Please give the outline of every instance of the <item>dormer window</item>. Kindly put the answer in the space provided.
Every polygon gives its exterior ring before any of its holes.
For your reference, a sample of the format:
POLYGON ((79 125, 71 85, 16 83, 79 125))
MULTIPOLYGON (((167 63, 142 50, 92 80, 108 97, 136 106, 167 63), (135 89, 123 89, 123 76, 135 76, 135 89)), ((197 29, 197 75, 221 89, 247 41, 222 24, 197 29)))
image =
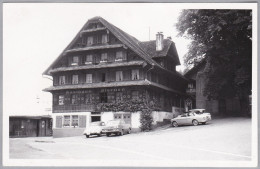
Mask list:
POLYGON ((101 63, 107 62, 107 53, 102 53, 101 56, 100 64, 101 63))
POLYGON ((71 65, 73 65, 74 66, 79 64, 79 57, 77 56, 73 56, 71 65))
POLYGON ((87 55, 86 56, 85 64, 92 64, 93 60, 93 55, 91 54, 87 55))

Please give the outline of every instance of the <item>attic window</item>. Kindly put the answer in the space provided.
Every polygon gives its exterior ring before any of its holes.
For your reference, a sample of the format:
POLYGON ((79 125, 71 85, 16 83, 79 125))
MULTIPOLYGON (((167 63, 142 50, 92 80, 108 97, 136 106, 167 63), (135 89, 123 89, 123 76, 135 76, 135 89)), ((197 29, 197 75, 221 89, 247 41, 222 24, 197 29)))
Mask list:
POLYGON ((93 36, 89 36, 87 39, 87 45, 92 45, 93 43, 93 36))
POLYGON ((108 41, 107 34, 103 34, 102 37, 102 43, 107 43, 108 41))
POLYGON ((73 56, 71 65, 78 65, 79 63, 79 57, 77 56, 73 56))
POLYGON ((117 50, 116 55, 115 61, 122 61, 123 59, 123 52, 122 51, 118 51, 117 50))
POLYGON ((101 61, 99 62, 107 62, 107 53, 102 53, 101 56, 101 61))
POLYGON ((93 55, 91 54, 87 55, 86 56, 85 64, 91 64, 93 61, 93 55))

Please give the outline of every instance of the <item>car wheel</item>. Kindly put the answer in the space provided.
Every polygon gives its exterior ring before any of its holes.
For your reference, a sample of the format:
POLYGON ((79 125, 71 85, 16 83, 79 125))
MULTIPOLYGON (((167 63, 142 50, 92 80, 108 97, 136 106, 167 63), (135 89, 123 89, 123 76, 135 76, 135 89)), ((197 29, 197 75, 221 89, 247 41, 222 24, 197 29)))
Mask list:
POLYGON ((106 136, 109 137, 111 135, 108 133, 106 133, 106 136))
POLYGON ((196 120, 193 120, 192 123, 195 127, 196 126, 200 123, 196 120))
POLYGON ((86 138, 89 138, 89 135, 86 135, 86 138))
POLYGON ((173 121, 172 124, 173 127, 178 127, 178 123, 175 121, 173 121))
POLYGON ((131 132, 131 128, 129 128, 128 133, 129 135, 131 132))
POLYGON ((207 122, 202 122, 203 125, 207 124, 205 123, 207 122))

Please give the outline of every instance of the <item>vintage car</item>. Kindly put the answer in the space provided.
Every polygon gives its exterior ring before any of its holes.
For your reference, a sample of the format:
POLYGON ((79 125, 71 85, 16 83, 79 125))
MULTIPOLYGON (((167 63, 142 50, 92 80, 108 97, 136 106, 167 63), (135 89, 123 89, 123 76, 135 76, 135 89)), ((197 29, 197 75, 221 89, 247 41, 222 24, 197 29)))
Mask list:
POLYGON ((108 121, 106 127, 103 128, 102 133, 106 133, 107 136, 110 136, 112 134, 119 135, 123 135, 127 133, 130 134, 131 130, 131 125, 124 122, 126 121, 123 120, 110 120, 112 121, 108 121))
POLYGON ((175 118, 171 119, 171 123, 173 127, 178 127, 180 125, 192 125, 196 126, 201 123, 202 124, 207 124, 205 123, 211 120, 211 116, 210 113, 198 113, 198 114, 192 111, 191 111, 187 113, 185 113, 180 115, 175 118))
POLYGON ((90 135, 94 135, 101 136, 102 132, 102 130, 105 126, 105 123, 101 121, 98 121, 90 123, 90 126, 85 129, 83 134, 86 135, 86 138, 89 138, 90 135))

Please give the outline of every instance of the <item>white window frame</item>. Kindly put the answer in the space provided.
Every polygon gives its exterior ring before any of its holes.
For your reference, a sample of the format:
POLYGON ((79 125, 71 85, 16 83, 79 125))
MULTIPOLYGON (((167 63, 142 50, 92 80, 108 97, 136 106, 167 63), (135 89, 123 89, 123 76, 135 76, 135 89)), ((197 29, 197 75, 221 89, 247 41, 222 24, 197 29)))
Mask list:
POLYGON ((71 115, 71 119, 70 117, 71 121, 70 126, 73 127, 79 127, 79 116, 77 115, 71 115), (73 116, 77 116, 77 120, 76 118, 77 122, 77 126, 74 126, 73 123, 73 116))
POLYGON ((74 66, 79 65, 79 56, 74 56, 72 57, 72 61, 71 65, 74 66), (76 58, 77 58, 77 59, 76 60, 76 58))
POLYGON ((123 81, 123 71, 116 71, 116 81, 123 81))
POLYGON ((93 83, 93 75, 92 74, 86 74, 86 83, 93 83), (89 79, 91 79, 90 81, 89 79), (91 78, 90 78, 91 77, 91 78))
POLYGON ((78 84, 79 82, 79 76, 77 75, 72 75, 72 84, 78 84))
POLYGON ((63 116, 62 127, 71 127, 71 115, 65 115, 63 116), (68 116, 69 118, 69 125, 64 126, 65 122, 65 116, 68 116))
POLYGON ((108 41, 108 35, 106 34, 102 34, 102 43, 107 43, 108 41))
POLYGON ((118 51, 117 50, 116 55, 115 61, 122 61, 123 59, 123 51, 118 51), (120 55, 121 52, 121 57, 120 55), (119 56, 120 56, 120 57, 119 58, 119 56))
POLYGON ((94 37, 92 36, 88 36, 87 39, 87 45, 92 45, 94 42, 94 37))
POLYGON ((140 78, 139 73, 139 69, 133 69, 132 72, 132 80, 139 80, 140 78))
POLYGON ((107 53, 103 53, 102 52, 101 57, 100 63, 106 63, 108 61, 108 57, 107 53))
POLYGON ((92 54, 88 54, 87 56, 86 54, 86 59, 85 64, 92 64, 93 62, 93 55, 92 54), (89 60, 88 57, 92 59, 89 60), (91 60, 91 61, 90 62, 90 60, 91 60))

